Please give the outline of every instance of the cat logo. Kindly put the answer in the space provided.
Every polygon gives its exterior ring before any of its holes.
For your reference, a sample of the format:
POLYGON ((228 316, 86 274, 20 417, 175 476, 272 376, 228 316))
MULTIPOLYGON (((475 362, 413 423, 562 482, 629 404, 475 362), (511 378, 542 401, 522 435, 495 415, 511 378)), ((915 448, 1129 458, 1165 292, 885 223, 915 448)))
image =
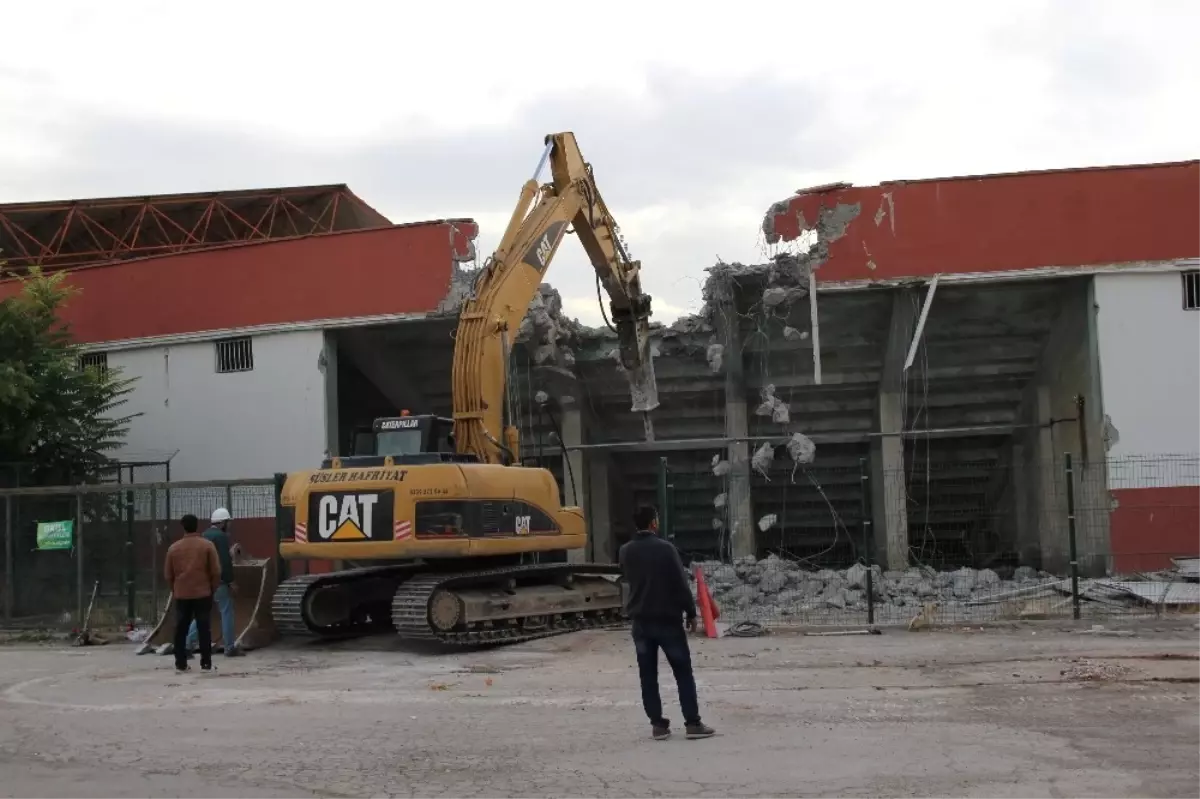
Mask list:
POLYGON ((516 535, 520 536, 529 535, 530 532, 531 516, 527 515, 520 515, 515 517, 515 529, 516 535))
POLYGON ((341 541, 369 540, 375 506, 379 499, 378 494, 371 494, 347 494, 339 496, 329 494, 321 496, 318 505, 318 533, 323 540, 341 541))
POLYGON ((546 230, 526 251, 522 261, 540 272, 545 272, 552 254, 555 248, 561 240, 567 228, 567 223, 563 221, 558 221, 549 225, 546 230))
POLYGON ((553 245, 551 241, 549 233, 545 233, 538 243, 535 252, 535 256, 540 267, 544 270, 553 245))

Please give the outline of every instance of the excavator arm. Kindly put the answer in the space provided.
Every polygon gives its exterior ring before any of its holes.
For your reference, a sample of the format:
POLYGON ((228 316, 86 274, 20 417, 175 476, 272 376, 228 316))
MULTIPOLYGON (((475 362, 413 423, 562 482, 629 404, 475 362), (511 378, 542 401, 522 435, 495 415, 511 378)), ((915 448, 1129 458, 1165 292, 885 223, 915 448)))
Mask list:
POLYGON ((648 436, 651 432, 648 413, 659 405, 649 341, 650 297, 641 291, 639 262, 630 259, 618 236, 618 227, 604 203, 572 132, 547 135, 544 153, 532 178, 522 188, 520 198, 496 251, 485 264, 460 315, 456 336, 453 370, 454 425, 456 449, 490 463, 512 463, 519 457, 516 428, 503 415, 509 355, 515 334, 565 234, 574 229, 610 299, 612 320, 618 335, 621 364, 630 383, 633 411, 644 414, 648 436), (537 179, 549 160, 552 182, 540 186, 537 179))

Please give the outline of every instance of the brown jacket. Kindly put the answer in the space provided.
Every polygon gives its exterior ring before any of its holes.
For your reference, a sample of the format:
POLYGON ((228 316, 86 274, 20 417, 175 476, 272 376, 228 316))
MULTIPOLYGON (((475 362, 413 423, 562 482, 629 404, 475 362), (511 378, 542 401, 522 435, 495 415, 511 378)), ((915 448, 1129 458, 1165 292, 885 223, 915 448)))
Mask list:
POLYGON ((219 584, 221 571, 216 547, 197 532, 185 536, 170 546, 165 556, 164 575, 175 599, 193 599, 211 596, 219 584))

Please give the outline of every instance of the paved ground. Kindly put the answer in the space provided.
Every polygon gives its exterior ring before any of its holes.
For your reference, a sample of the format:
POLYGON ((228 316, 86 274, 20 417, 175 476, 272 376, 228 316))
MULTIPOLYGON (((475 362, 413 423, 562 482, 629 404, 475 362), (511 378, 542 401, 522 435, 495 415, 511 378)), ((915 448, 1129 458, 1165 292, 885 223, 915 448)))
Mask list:
MULTIPOLYGON (((705 716, 722 734, 710 740, 651 742, 640 708, 632 652, 624 632, 585 633, 489 652, 438 655, 377 638, 336 648, 282 645, 218 665, 219 673, 175 676, 169 658, 135 657, 127 645, 84 649, 22 644, 0 646, 0 794, 11 796, 677 796, 850 795, 1023 797, 1042 796, 1197 796, 1200 791, 1197 634, 1191 623, 1184 627, 1140 630, 1135 637, 1108 637, 1035 626, 1009 630, 928 632, 839 637, 772 636, 754 639, 696 640, 694 648, 705 716)), ((664 665, 664 696, 679 719, 664 665)))

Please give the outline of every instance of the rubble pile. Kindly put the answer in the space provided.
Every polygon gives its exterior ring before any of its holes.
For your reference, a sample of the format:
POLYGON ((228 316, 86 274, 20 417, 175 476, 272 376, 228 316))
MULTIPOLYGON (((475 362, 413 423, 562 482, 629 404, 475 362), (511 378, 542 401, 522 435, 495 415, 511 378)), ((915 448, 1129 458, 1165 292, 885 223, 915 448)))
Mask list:
POLYGON ((544 282, 531 302, 529 309, 519 328, 516 341, 528 345, 535 364, 539 366, 554 366, 569 370, 575 366, 574 348, 578 343, 578 338, 588 329, 576 320, 564 315, 562 310, 563 306, 560 292, 544 282))
MULTIPOLYGON (((754 612, 784 617, 822 610, 866 610, 867 568, 859 563, 845 569, 807 570, 797 563, 773 555, 761 560, 750 557, 736 558, 732 564, 715 561, 699 561, 709 588, 722 611, 734 617, 754 612)), ((911 615, 929 602, 964 603, 1021 589, 1054 585, 1059 579, 1026 567, 1016 568, 1010 580, 1002 580, 994 570, 965 568, 939 572, 927 567, 916 567, 903 571, 884 571, 873 565, 872 584, 877 612, 883 617, 911 615)))

